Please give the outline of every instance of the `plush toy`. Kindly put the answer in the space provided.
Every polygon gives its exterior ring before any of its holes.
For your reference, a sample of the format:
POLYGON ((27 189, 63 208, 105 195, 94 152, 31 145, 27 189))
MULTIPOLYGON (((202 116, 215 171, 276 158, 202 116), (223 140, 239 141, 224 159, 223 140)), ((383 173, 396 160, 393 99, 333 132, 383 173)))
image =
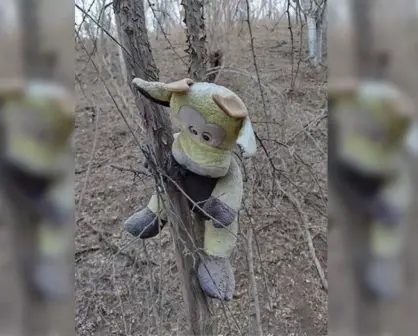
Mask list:
POLYGON ((402 287, 402 276, 400 258, 402 250, 402 234, 406 212, 412 201, 412 192, 409 168, 406 159, 407 138, 415 112, 413 102, 393 84, 380 81, 363 81, 347 80, 329 86, 331 126, 329 136, 331 141, 329 178, 331 182, 337 187, 346 204, 356 212, 366 214, 370 219, 370 228, 369 255, 362 260, 366 265, 363 282, 370 293, 381 298, 393 299, 398 296, 402 287))
MULTIPOLYGON (((168 84, 157 82, 149 82, 136 78, 133 83, 143 95, 155 103, 171 108, 174 115, 180 121, 181 131, 173 135, 175 139, 172 148, 172 156, 186 170, 184 182, 185 191, 192 200, 201 207, 202 211, 192 204, 192 210, 204 216, 205 222, 204 248, 206 256, 198 266, 198 276, 201 287, 208 296, 227 301, 231 299, 235 288, 235 280, 229 258, 236 243, 238 228, 237 216, 241 204, 243 189, 243 182, 240 168, 231 151, 237 144, 245 157, 254 155, 256 151, 256 141, 247 110, 242 100, 234 93, 225 87, 205 82, 194 83, 190 78, 168 84)), ((125 223, 125 228, 131 234, 144 239, 156 236, 167 222, 167 217, 162 205, 162 198, 155 192, 146 207, 133 215, 125 223)))
POLYGON ((11 197, 22 207, 29 205, 30 213, 34 214, 31 224, 36 227, 37 234, 34 261, 33 273, 28 280, 37 294, 49 299, 59 299, 72 294, 70 279, 65 268, 70 239, 67 232, 71 231, 72 215, 74 211, 74 181, 72 180, 71 167, 74 161, 70 144, 70 140, 74 124, 74 106, 70 94, 56 83, 36 80, 25 83, 0 83, 0 123, 2 128, 0 135, 5 144, 0 149, 0 182, 11 197))

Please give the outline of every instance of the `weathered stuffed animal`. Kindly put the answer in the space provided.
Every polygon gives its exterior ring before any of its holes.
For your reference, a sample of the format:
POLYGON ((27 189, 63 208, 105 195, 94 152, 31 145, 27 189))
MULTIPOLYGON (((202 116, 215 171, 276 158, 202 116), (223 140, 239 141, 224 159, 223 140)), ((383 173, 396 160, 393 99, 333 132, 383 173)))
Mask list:
MULTIPOLYGON (((157 82, 149 82, 136 78, 133 83, 143 95, 155 103, 171 108, 181 125, 181 131, 174 135, 175 139, 172 148, 172 156, 185 170, 184 188, 188 195, 203 211, 192 205, 192 210, 204 216, 205 222, 204 248, 206 255, 198 268, 198 276, 201 287, 208 296, 227 301, 231 299, 235 288, 235 280, 229 258, 236 243, 238 228, 237 216, 241 204, 243 189, 243 182, 240 168, 231 150, 238 145, 244 156, 253 156, 256 151, 256 141, 247 110, 242 100, 234 93, 225 87, 205 82, 194 83, 190 78, 168 84, 157 82)), ((154 194, 146 207, 133 215, 125 222, 125 228, 131 234, 144 239, 156 236, 167 222, 167 216, 157 193, 154 194)))
POLYGON ((362 255, 365 268, 362 281, 370 294, 387 299, 395 299, 402 291, 402 264, 399 259, 402 255, 404 223, 407 211, 411 204, 412 196, 410 169, 406 159, 407 137, 410 131, 415 111, 413 103, 401 90, 392 84, 379 81, 368 81, 347 80, 329 86, 330 100, 329 108, 331 112, 329 140, 331 139, 329 179, 340 195, 341 200, 354 212, 364 214, 370 218, 370 230, 369 255, 362 255))
MULTIPOLYGON (((0 138, 3 138, 5 146, 0 149, 0 183, 6 192, 8 200, 31 209, 31 223, 36 229, 37 234, 35 250, 26 246, 22 253, 23 266, 29 270, 33 269, 33 273, 28 273, 28 281, 36 293, 47 299, 60 299, 72 295, 70 278, 66 268, 70 241, 68 234, 71 230, 72 216, 74 204, 74 183, 71 172, 71 166, 74 161, 70 142, 74 123, 74 107, 69 93, 54 82, 36 80, 23 83, 0 82, 0 125, 0 138), (27 264, 32 261, 36 265, 27 264)), ((20 229, 24 232, 26 223, 22 221, 20 229)))

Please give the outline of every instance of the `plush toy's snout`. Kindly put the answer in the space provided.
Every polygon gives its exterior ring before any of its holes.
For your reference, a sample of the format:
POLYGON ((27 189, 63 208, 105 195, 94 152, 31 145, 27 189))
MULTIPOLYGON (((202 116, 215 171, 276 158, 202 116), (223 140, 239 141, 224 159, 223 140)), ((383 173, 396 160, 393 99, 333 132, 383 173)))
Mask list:
POLYGON ((167 107, 171 107, 175 115, 179 118, 182 123, 184 131, 190 132, 190 137, 196 142, 200 142, 209 146, 226 150, 232 150, 231 145, 238 145, 245 157, 253 156, 256 151, 256 143, 254 134, 245 104, 242 101, 237 95, 228 89, 218 85, 207 83, 194 83, 192 79, 186 78, 172 83, 150 82, 145 81, 139 78, 135 78, 132 83, 145 97, 156 103, 167 107))

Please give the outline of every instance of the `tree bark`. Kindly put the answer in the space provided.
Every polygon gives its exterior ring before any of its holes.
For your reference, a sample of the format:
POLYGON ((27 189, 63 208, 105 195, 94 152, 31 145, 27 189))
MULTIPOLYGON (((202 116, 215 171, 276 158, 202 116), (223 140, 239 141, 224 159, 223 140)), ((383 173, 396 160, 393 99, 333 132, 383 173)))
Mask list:
POLYGON ((323 27, 324 11, 326 10, 326 6, 327 2, 324 0, 320 1, 306 0, 301 0, 298 4, 306 16, 307 27, 308 33, 308 43, 309 57, 312 65, 316 67, 322 63, 323 43, 323 33, 324 29, 323 27))
POLYGON ((204 13, 203 0, 182 0, 181 4, 184 8, 184 22, 186 26, 186 32, 188 48, 186 51, 190 57, 190 63, 188 72, 192 79, 198 81, 206 81, 207 52, 206 47, 206 34, 203 11, 204 13))
MULTIPOLYGON (((131 84, 134 77, 139 77, 145 80, 154 81, 158 80, 158 70, 153 59, 147 34, 143 0, 115 0, 113 4, 117 27, 124 50, 123 54, 127 68, 127 81, 131 87, 146 134, 147 143, 158 167, 165 170, 181 187, 181 181, 173 170, 173 161, 171 151, 173 136, 171 121, 167 113, 159 106, 142 97, 136 89, 131 84)), ((183 251, 195 252, 194 243, 189 237, 194 234, 194 226, 186 199, 178 189, 171 183, 164 183, 170 203, 167 209, 172 237, 175 247, 177 266, 180 278, 188 321, 190 326, 190 334, 195 335, 213 335, 214 333, 208 302, 199 285, 196 275, 194 253, 183 254, 183 251)))

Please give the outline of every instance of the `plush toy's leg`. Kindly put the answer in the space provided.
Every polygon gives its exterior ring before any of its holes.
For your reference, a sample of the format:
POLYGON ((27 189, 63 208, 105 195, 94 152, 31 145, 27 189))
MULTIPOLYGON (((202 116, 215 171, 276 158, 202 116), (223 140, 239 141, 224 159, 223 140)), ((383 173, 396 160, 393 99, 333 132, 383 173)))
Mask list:
POLYGON ((231 264, 229 258, 235 246, 238 232, 238 222, 236 218, 227 228, 216 228, 211 221, 205 221, 205 227, 204 248, 207 255, 198 268, 198 276, 201 287, 206 294, 211 297, 227 301, 231 300, 235 289, 235 280, 231 264))
POLYGON ((204 248, 207 256, 198 267, 198 275, 201 287, 208 296, 227 301, 231 300, 235 289, 235 280, 229 258, 236 243, 238 231, 238 225, 237 216, 242 201, 243 185, 241 172, 238 164, 235 159, 232 159, 230 168, 226 176, 219 179, 210 197, 205 203, 203 208, 214 220, 208 219, 205 223, 205 231, 204 248))
POLYGON ((141 239, 145 239, 155 237, 162 229, 166 225, 167 221, 166 213, 164 209, 162 198, 155 193, 152 196, 148 204, 145 208, 134 214, 129 218, 125 221, 125 230, 135 237, 139 235, 141 239))
POLYGON ((71 295, 72 284, 69 282, 70 278, 66 271, 65 253, 68 248, 68 236, 65 232, 66 228, 46 221, 39 223, 38 233, 39 235, 38 240, 39 254, 37 263, 34 269, 34 279, 35 291, 43 297, 50 300, 59 299, 71 295))
POLYGON ((377 222, 372 224, 371 233, 372 238, 371 247, 371 255, 367 263, 364 278, 366 287, 372 295, 389 300, 397 299, 402 289, 402 265, 400 253, 402 242, 401 231, 399 226, 388 227, 381 223, 377 222))
POLYGON ((242 175, 238 164, 234 158, 232 158, 230 167, 228 173, 224 177, 219 178, 213 191, 210 198, 205 203, 202 209, 214 219, 213 223, 215 227, 220 228, 230 225, 236 218, 241 205, 243 189, 242 175))
POLYGON ((390 300, 398 297, 402 289, 402 271, 401 254, 403 247, 405 214, 409 206, 412 196, 411 183, 407 171, 402 171, 394 182, 386 186, 380 196, 382 200, 388 209, 377 214, 376 219, 371 228, 371 233, 370 250, 371 254, 367 264, 364 280, 367 288, 373 295, 390 300), (392 213, 396 216, 387 216, 386 213, 392 213))

